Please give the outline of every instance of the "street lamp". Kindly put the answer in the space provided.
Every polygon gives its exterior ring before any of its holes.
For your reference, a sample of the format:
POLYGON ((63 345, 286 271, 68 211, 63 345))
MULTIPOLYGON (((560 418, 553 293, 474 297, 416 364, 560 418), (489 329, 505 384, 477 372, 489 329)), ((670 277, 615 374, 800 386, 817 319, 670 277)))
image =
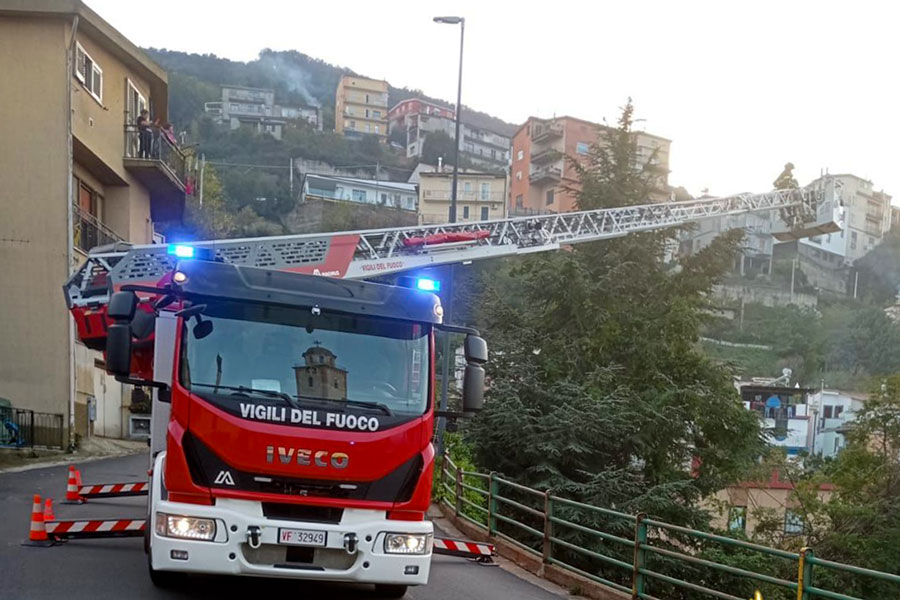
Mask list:
POLYGON ((434 17, 434 22, 443 24, 460 25, 460 47, 459 66, 458 85, 456 109, 455 122, 455 140, 454 161, 451 192, 451 201, 449 219, 451 223, 455 223, 457 219, 457 197, 459 158, 460 135, 461 103, 461 93, 463 58, 463 51, 465 20, 463 17, 451 16, 445 16, 441 17, 434 17))
MULTIPOLYGON (((434 22, 443 24, 460 25, 460 45, 459 68, 457 98, 455 119, 454 158, 449 219, 450 223, 455 223, 457 219, 457 200, 459 160, 461 105, 461 93, 465 18, 456 16, 445 16, 441 17, 434 17, 434 22)), ((449 332, 444 332, 442 378, 440 405, 440 410, 446 410, 448 405, 449 368, 450 362, 450 340, 449 332)), ((452 263, 448 270, 446 293, 446 304, 444 318, 449 322, 451 317, 452 297, 452 287, 454 271, 452 263)), ((438 422, 438 452, 443 454, 443 434, 445 421, 442 417, 438 422)))

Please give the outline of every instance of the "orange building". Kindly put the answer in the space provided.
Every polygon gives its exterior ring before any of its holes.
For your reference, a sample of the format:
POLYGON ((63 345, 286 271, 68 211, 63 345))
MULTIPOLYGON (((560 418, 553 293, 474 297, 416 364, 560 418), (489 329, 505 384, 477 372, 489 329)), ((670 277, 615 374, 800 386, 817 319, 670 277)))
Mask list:
MULTIPOLYGON (((598 141, 602 125, 568 116, 549 119, 529 118, 517 131, 512 140, 512 153, 510 177, 510 215, 568 212, 576 209, 576 194, 573 190, 578 188, 579 183, 575 167, 563 157, 587 157, 591 145, 598 141)), ((637 130, 634 134, 638 147, 638 159, 641 164, 650 161, 658 175, 654 191, 648 201, 665 201, 669 196, 667 183, 670 140, 637 130)))

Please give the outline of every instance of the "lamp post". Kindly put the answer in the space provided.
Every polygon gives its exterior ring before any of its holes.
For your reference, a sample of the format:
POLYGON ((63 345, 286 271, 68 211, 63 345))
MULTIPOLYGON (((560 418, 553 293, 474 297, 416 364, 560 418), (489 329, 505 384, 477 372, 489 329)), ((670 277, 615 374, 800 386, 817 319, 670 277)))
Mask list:
POLYGON ((463 61, 463 48, 464 42, 465 20, 463 17, 448 16, 442 17, 434 17, 433 22, 447 24, 460 24, 460 44, 459 67, 457 98, 455 120, 455 140, 454 161, 451 194, 451 201, 449 219, 451 223, 455 223, 457 215, 457 198, 458 176, 459 160, 461 105, 461 92, 463 61))
MULTIPOLYGON (((449 218, 450 223, 455 223, 457 219, 457 202, 458 182, 461 108, 461 93, 465 18, 456 16, 445 16, 441 17, 434 17, 434 22, 443 24, 460 25, 460 48, 457 99, 455 115, 454 162, 453 169, 449 218)), ((444 332, 442 378, 440 405, 440 410, 446 410, 448 405, 448 397, 450 354, 450 337, 449 332, 444 332)), ((445 318, 448 322, 451 317, 452 295, 454 270, 452 263, 448 270, 445 318)), ((438 422, 438 452, 441 456, 443 452, 443 435, 445 419, 440 418, 438 422)))

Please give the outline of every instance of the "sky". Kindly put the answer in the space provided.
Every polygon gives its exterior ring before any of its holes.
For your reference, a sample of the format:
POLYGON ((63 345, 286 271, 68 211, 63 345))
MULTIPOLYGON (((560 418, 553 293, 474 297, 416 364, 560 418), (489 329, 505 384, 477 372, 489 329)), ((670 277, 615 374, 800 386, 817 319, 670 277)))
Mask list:
POLYGON ((639 128, 672 140, 670 184, 683 186, 696 195, 705 189, 715 195, 768 189, 787 161, 796 164, 795 177, 804 185, 823 171, 858 174, 900 199, 900 118, 897 31, 900 3, 859 0, 839 2, 794 0, 739 2, 681 0, 581 1, 557 0, 553 2, 395 0, 391 2, 316 2, 163 0, 139 4, 117 0, 86 0, 87 4, 139 46, 204 53, 241 61, 253 60, 261 49, 295 50, 370 77, 387 79, 393 86, 417 88, 437 98, 455 99, 459 50, 459 27, 433 23, 434 15, 456 15, 466 17, 462 104, 518 124, 531 116, 569 115, 589 120, 614 122, 623 103, 632 97, 639 128))

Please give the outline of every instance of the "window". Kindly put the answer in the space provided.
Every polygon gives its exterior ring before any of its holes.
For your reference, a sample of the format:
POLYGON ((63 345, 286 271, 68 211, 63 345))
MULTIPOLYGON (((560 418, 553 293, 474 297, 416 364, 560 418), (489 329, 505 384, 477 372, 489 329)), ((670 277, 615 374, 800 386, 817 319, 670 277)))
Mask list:
POLYGON ((381 193, 380 198, 382 205, 387 205, 388 197, 386 193, 381 193))
POLYGON ((466 181, 468 182, 464 182, 463 187, 463 189, 464 193, 468 194, 472 192, 471 186, 471 182, 466 181))
POLYGON ((378 119, 382 118, 381 117, 381 111, 377 110, 373 110, 372 112, 373 118, 378 119))
POLYGON ((463 217, 464 219, 468 219, 469 217, 469 208, 471 208, 467 205, 463 207, 463 217))
POLYGON ((480 188, 480 194, 481 200, 488 200, 490 195, 490 184, 486 182, 482 182, 480 188))
POLYGON ((785 514, 784 533, 792 535, 802 534, 804 531, 804 523, 802 515, 790 509, 786 509, 785 514))
POLYGON ((371 128, 369 123, 366 123, 366 132, 369 133, 371 132, 371 128))
POLYGON ((583 155, 587 155, 589 151, 589 144, 584 142, 578 142, 576 145, 576 153, 583 155))
POLYGON ((485 206, 484 206, 482 207, 481 208, 481 215, 480 220, 484 221, 488 220, 489 216, 489 208, 485 206))
POLYGON ((365 102, 367 105, 370 101, 370 99, 369 94, 365 94, 365 102))
POLYGON ((365 117, 368 118, 370 117, 370 113, 369 109, 365 109, 365 117))
POLYGON ((517 181, 521 181, 522 177, 522 173, 521 171, 517 171, 516 174, 516 179, 517 181))
POLYGON ((517 153, 517 160, 522 160, 524 156, 524 151, 520 149, 517 153))
POLYGON ((374 130, 376 134, 379 134, 380 132, 380 127, 379 125, 375 125, 374 130))
POLYGON ((553 204, 555 199, 554 196, 554 190, 551 189, 546 192, 546 199, 545 204, 549 206, 553 204))
POLYGON ((842 413, 845 407, 838 405, 837 404, 834 408, 834 418, 839 418, 842 413))
POLYGON ((311 377, 308 377, 308 385, 309 387, 313 387, 314 384, 313 377, 309 376, 311 377))
POLYGON ((833 408, 835 408, 831 405, 827 405, 824 407, 823 414, 824 418, 829 419, 833 417, 833 408))
POLYGON ((520 195, 517 195, 515 200, 515 204, 517 208, 523 208, 523 195, 519 194, 520 195))
POLYGON ((857 232, 853 231, 851 233, 850 244, 850 248, 852 249, 856 249, 857 245, 857 232))
POLYGON ((366 201, 367 194, 365 190, 351 189, 351 197, 353 201, 364 202, 366 201))
POLYGON ((84 87, 97 101, 102 103, 102 96, 103 78, 102 69, 93 60, 80 44, 76 44, 75 71, 74 75, 83 85, 84 87))
POLYGON ((746 527, 747 506, 732 506, 729 510, 728 527, 729 531, 734 532, 740 531, 741 532, 745 531, 746 527))
POLYGON ((355 129, 356 127, 356 125, 355 120, 350 120, 350 129, 355 129))

